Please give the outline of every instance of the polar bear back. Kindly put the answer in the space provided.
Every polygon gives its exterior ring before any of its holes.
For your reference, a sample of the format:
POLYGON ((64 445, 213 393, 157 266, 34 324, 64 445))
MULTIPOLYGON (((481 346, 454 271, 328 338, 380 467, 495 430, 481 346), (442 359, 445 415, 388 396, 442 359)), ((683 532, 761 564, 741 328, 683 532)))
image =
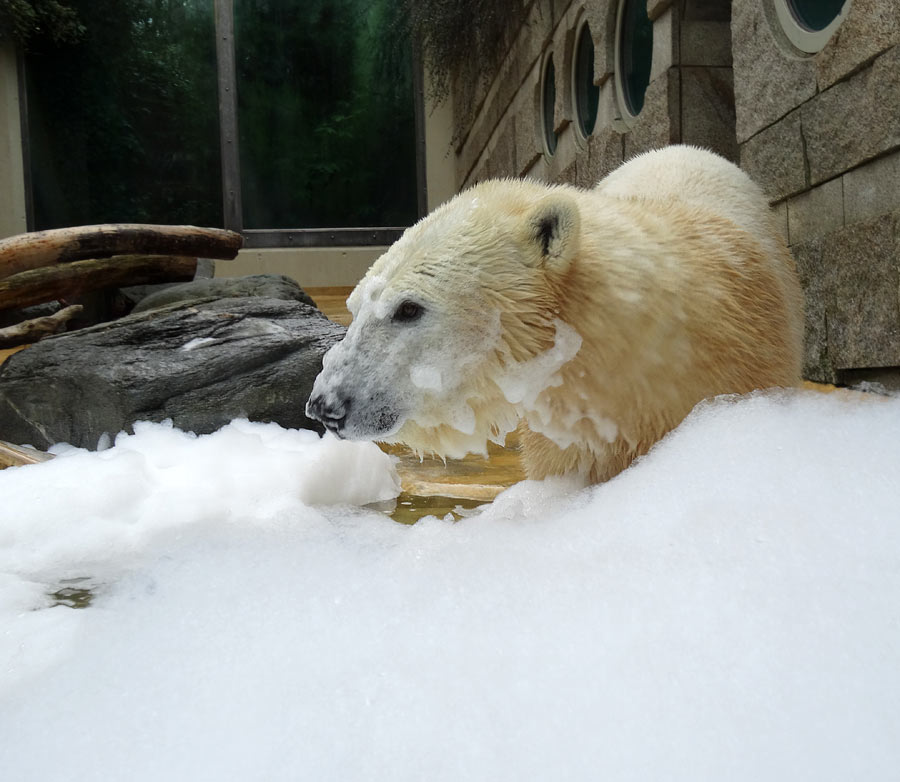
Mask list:
POLYGON ((760 188, 741 170, 723 158, 700 148, 688 146, 673 146, 647 152, 634 157, 598 183, 595 190, 607 196, 632 199, 668 201, 675 200, 712 212, 727 219, 758 238, 770 236, 775 228, 773 218, 765 197, 760 188))

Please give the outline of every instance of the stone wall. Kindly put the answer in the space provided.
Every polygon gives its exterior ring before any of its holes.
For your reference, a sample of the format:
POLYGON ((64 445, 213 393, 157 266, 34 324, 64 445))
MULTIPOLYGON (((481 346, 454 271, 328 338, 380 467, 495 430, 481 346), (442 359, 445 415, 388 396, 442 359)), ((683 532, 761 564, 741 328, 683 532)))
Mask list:
POLYGON ((806 377, 817 380, 850 382, 900 365, 900 62, 900 9, 895 0, 852 0, 848 14, 824 48, 814 55, 801 57, 781 35, 769 0, 734 0, 732 21, 737 139, 741 165, 763 186, 781 217, 807 293, 806 377))
POLYGON ((17 60, 15 50, 10 42, 0 40, 0 239, 27 231, 24 167, 21 150, 22 146, 19 90, 17 60))
POLYGON ((457 183, 460 188, 488 177, 529 175, 547 181, 589 186, 633 154, 673 143, 692 143, 710 148, 737 161, 731 61, 729 0, 650 0, 647 5, 654 32, 653 64, 643 110, 633 123, 626 123, 618 109, 615 91, 615 31, 619 0, 535 0, 526 4, 524 17, 508 34, 506 55, 492 79, 465 83, 458 79, 454 85, 454 149, 457 165, 457 183), (574 129, 575 109, 572 94, 572 67, 577 32, 586 18, 595 44, 595 83, 600 87, 600 102, 595 130, 585 139, 574 129), (549 52, 553 54, 556 71, 556 127, 560 145, 551 157, 543 151, 540 86, 543 65, 549 52))
POLYGON ((497 72, 476 83, 454 82, 454 153, 458 189, 488 177, 528 175, 546 181, 589 186, 633 154, 672 143, 691 143, 710 148, 741 164, 766 191, 783 221, 784 231, 797 260, 807 296, 806 377, 817 380, 851 382, 861 377, 900 378, 900 311, 900 7, 897 0, 850 0, 849 13, 822 50, 807 56, 792 48, 777 20, 772 0, 647 0, 648 15, 653 22, 653 62, 643 110, 633 122, 622 117, 615 94, 615 35, 619 0, 533 0, 524 4, 524 16, 508 30, 504 57, 497 72), (587 19, 595 46, 595 83, 601 90, 595 130, 586 138, 576 131, 571 68, 579 25, 587 19), (552 52, 556 69, 556 127, 560 143, 551 157, 543 147, 541 115, 541 75, 546 56, 552 52))

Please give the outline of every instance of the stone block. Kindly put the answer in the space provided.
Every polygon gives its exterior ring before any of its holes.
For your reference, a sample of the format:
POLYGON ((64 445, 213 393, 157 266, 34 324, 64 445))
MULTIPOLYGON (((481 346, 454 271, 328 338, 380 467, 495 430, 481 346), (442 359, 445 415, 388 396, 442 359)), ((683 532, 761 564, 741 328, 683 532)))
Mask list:
POLYGON ((876 59, 870 67, 822 92, 802 107, 803 130, 812 185, 829 179, 884 153, 900 147, 900 45, 876 59))
POLYGON ((615 35, 616 13, 618 6, 618 0, 594 0, 585 4, 585 13, 592 35, 595 46, 595 83, 602 84, 615 71, 615 35))
POLYGON ((795 111, 741 145, 740 152, 741 167, 762 187, 771 201, 775 202, 806 189, 807 185, 803 138, 801 131, 801 117, 799 111, 795 111))
POLYGON ((491 150, 489 154, 489 163, 488 167, 491 177, 513 177, 517 175, 516 150, 515 141, 516 137, 515 118, 511 117, 503 122, 495 134, 491 150))
POLYGON ((625 137, 625 159, 630 158, 642 152, 663 147, 681 141, 680 108, 680 75, 678 69, 672 68, 663 76, 650 83, 646 91, 643 109, 625 137))
POLYGON ((728 22, 731 17, 731 3, 720 0, 683 0, 680 4, 683 10, 683 19, 689 21, 721 21, 728 22))
POLYGON ((648 17, 651 21, 655 21, 657 19, 670 8, 672 4, 672 0, 647 0, 646 4, 648 17))
POLYGON ((777 228, 787 244, 789 240, 787 202, 783 201, 773 207, 772 211, 775 217, 777 228))
POLYGON ((896 263, 900 255, 900 211, 848 226, 823 238, 822 259, 827 289, 826 306, 827 336, 830 360, 835 369, 851 369, 900 366, 900 272, 896 263))
POLYGON ((683 21, 680 26, 680 55, 679 60, 682 65, 695 66, 715 66, 732 67, 732 57, 731 30, 728 22, 703 21, 683 21))
POLYGON ((842 228, 844 224, 843 193, 842 180, 837 178, 791 198, 787 202, 790 243, 802 242, 812 238, 823 235, 842 228))
POLYGON ((845 220, 847 224, 874 217, 889 211, 900 210, 900 150, 843 174, 845 220))
POLYGON ((604 177, 616 168, 621 165, 624 159, 624 141, 623 134, 610 127, 605 127, 597 132, 588 139, 587 148, 587 154, 582 155, 578 161, 578 184, 589 188, 594 186, 604 177))
POLYGON ((678 65, 681 60, 679 49, 680 42, 678 17, 676 9, 670 7, 653 22, 652 54, 650 80, 654 80, 665 74, 671 67, 678 65))
POLYGON ((534 84, 525 84, 512 109, 515 114, 515 146, 516 158, 515 163, 516 175, 520 176, 530 169, 542 153, 540 138, 540 126, 539 117, 533 96, 534 90, 534 84))
POLYGON ((563 168, 553 180, 554 184, 558 184, 575 185, 577 180, 577 162, 574 160, 564 168, 563 168))
POLYGON ((742 143, 804 103, 816 93, 817 83, 815 64, 812 60, 789 59, 777 43, 767 20, 760 0, 734 0, 732 7, 731 33, 733 53, 737 140, 742 143))
POLYGON ((826 318, 827 280, 822 265, 822 238, 818 238, 796 244, 791 248, 795 259, 805 301, 805 322, 803 378, 818 382, 831 383, 835 381, 836 375, 829 358, 826 318))
POLYGON ((736 163, 739 157, 735 131, 734 97, 731 68, 711 67, 682 67, 681 72, 681 141, 709 149, 736 163))
POLYGON ((859 69, 880 54, 893 46, 900 45, 900 13, 896 0, 852 0, 848 14, 828 43, 815 58, 819 89, 824 90, 843 78, 859 69))

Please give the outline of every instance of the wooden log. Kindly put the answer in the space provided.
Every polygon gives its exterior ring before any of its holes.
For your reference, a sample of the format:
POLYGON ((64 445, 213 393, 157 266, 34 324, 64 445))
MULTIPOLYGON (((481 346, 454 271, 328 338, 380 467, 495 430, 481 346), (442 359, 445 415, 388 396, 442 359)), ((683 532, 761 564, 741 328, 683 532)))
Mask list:
POLYGON ((183 282, 193 280, 196 270, 197 258, 163 255, 129 255, 110 258, 79 261, 57 266, 34 269, 0 280, 0 310, 15 307, 19 308, 53 300, 72 297, 89 291, 112 287, 170 282, 183 282))
POLYGON ((183 226, 131 224, 104 224, 48 230, 17 235, 0 241, 0 279, 25 271, 55 264, 87 259, 96 259, 125 254, 141 254, 193 256, 224 260, 233 259, 242 245, 243 237, 237 233, 221 229, 183 226))
POLYGON ((15 325, 0 329, 0 347, 5 348, 34 342, 45 336, 57 333, 65 323, 83 311, 83 305, 70 305, 51 315, 23 321, 15 325))
POLYGON ((47 453, 23 446, 17 446, 7 442, 0 440, 0 469, 4 469, 11 466, 19 466, 40 463, 54 458, 54 454, 47 453))

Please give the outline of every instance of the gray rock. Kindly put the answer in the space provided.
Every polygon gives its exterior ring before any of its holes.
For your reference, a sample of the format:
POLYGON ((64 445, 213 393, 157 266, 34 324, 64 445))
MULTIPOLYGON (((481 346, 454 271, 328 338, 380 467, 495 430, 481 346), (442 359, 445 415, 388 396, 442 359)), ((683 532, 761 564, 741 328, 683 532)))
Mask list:
POLYGON ((149 294, 134 306, 133 312, 137 313, 178 303, 213 298, 230 298, 257 297, 297 301, 314 307, 315 303, 294 280, 284 275, 260 274, 231 278, 196 279, 191 282, 173 285, 149 294))
POLYGON ((116 434, 138 420, 160 421, 170 417, 179 428, 200 433, 212 432, 237 416, 294 427, 317 428, 304 414, 304 406, 325 351, 344 336, 345 329, 324 317, 319 311, 300 302, 253 297, 225 299, 196 304, 178 304, 44 340, 10 357, 0 368, 0 438, 16 443, 27 443, 43 449, 60 440, 93 449, 103 433, 116 434))

